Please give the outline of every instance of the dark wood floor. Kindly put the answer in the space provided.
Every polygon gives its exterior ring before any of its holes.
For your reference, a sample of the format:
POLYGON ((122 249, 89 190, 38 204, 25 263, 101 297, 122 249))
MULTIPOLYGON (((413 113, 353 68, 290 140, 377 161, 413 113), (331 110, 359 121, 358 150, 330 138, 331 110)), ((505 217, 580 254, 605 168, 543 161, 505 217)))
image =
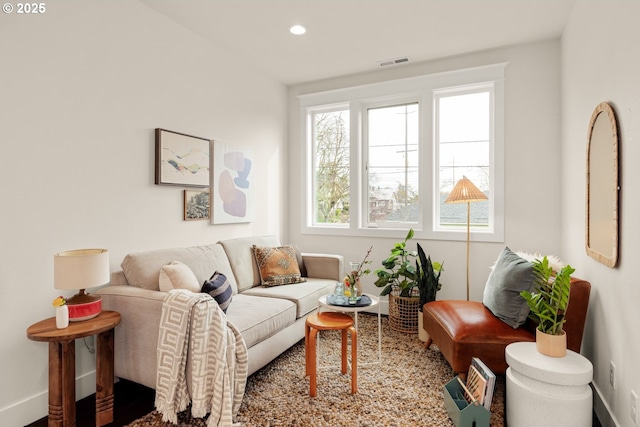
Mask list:
MULTIPOLYGON (((126 380, 122 380, 114 385, 114 422, 107 425, 111 427, 120 427, 128 424, 135 420, 144 416, 154 409, 155 390, 146 387, 126 380)), ((79 427, 95 427, 95 393, 77 402, 76 411, 76 425, 79 427)), ((47 416, 24 427, 47 427, 47 416)))

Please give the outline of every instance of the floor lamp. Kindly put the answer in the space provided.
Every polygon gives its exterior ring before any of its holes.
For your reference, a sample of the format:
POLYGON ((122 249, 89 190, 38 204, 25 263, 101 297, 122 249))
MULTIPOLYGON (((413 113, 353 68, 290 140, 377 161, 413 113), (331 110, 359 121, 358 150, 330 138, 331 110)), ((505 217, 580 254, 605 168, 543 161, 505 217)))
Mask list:
POLYGON ((466 271, 467 301, 470 297, 469 270, 470 227, 470 203, 489 199, 486 195, 473 184, 470 180, 463 176, 463 178, 459 180, 445 201, 446 204, 461 203, 467 203, 467 240, 466 263, 466 271))

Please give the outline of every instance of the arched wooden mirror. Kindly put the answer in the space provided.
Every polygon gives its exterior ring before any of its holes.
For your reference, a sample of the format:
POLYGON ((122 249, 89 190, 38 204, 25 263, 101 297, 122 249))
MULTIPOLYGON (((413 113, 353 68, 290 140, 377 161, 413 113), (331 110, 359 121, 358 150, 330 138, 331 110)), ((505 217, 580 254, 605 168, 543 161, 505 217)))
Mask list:
POLYGON ((588 133, 586 187, 586 250, 588 255, 611 268, 615 267, 618 259, 618 194, 619 190, 618 177, 618 130, 614 111, 608 103, 604 102, 598 105, 594 111, 590 121, 588 133))

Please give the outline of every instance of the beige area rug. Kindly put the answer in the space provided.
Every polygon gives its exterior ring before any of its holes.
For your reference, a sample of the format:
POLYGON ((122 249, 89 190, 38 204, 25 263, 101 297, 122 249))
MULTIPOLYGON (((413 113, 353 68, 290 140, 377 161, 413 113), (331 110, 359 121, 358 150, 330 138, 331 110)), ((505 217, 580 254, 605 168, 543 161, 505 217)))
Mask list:
MULTIPOLYGON (((237 419, 243 427, 308 426, 374 427, 385 426, 453 426, 444 406, 443 386, 455 376, 435 345, 427 351, 416 336, 390 331, 387 317, 382 316, 382 362, 378 364, 377 315, 360 314, 359 318, 358 369, 358 394, 350 395, 350 374, 340 374, 340 333, 332 331, 322 333, 319 346, 318 397, 309 397, 309 379, 305 377, 304 341, 299 342, 267 366, 248 378, 246 393, 237 419)), ((504 427, 504 376, 498 378, 492 406, 491 427, 504 427)), ((174 424, 162 422, 161 415, 154 411, 126 427, 168 427, 174 424)), ((179 414, 179 426, 206 427, 206 420, 191 418, 188 410, 179 414)))

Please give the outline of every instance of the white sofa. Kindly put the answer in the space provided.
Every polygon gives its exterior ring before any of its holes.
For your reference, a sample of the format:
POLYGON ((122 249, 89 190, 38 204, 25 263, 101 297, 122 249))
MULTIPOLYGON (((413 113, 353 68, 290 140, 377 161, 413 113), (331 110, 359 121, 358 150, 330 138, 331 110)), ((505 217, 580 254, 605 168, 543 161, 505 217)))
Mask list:
POLYGON ((121 313, 122 319, 115 331, 115 375, 155 389, 156 375, 156 351, 163 298, 167 293, 159 291, 159 274, 162 266, 178 260, 190 267, 202 285, 216 270, 226 275, 233 289, 233 297, 225 315, 240 330, 248 348, 248 364, 249 374, 254 373, 304 337, 304 322, 307 315, 316 310, 319 297, 331 292, 344 271, 342 256, 322 254, 302 254, 303 264, 302 274, 308 280, 303 283, 270 287, 261 287, 259 271, 252 250, 252 245, 276 247, 281 245, 275 235, 225 240, 211 245, 182 248, 161 249, 127 255, 121 264, 122 270, 111 273, 111 283, 95 292, 102 296, 103 310, 113 310, 121 313))

